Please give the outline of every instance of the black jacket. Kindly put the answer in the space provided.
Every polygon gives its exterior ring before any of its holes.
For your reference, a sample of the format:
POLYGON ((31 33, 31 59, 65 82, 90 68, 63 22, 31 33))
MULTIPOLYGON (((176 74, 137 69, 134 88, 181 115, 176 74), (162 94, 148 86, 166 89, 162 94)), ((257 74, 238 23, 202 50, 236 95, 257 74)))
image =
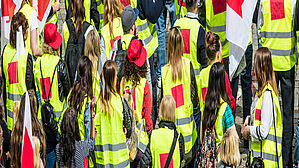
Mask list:
POLYGON ((68 70, 66 63, 61 59, 60 60, 57 65, 58 79, 58 84, 59 98, 62 102, 65 97, 66 99, 72 86, 71 85, 69 77, 68 70))
MULTIPOLYGON (((142 154, 141 163, 141 168, 145 168, 152 167, 152 156, 151 152, 150 147, 151 142, 149 142, 149 143, 143 155, 142 154)), ((180 159, 180 163, 183 159, 185 154, 185 150, 184 139, 182 134, 180 134, 179 137, 179 141, 180 159)), ((159 128, 167 128, 172 130, 177 128, 176 127, 174 123, 167 121, 160 121, 159 126, 159 128)))
POLYGON ((138 0, 137 3, 137 8, 139 11, 139 16, 141 20, 147 19, 149 21, 153 24, 157 24, 156 23, 161 14, 165 8, 165 0, 138 0))

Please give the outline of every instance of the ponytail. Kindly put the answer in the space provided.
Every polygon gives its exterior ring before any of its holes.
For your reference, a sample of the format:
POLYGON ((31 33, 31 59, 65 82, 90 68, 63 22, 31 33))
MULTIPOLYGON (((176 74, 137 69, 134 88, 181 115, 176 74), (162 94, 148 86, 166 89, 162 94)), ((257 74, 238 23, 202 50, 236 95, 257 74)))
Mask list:
POLYGON ((219 52, 221 47, 220 47, 221 45, 219 36, 216 34, 214 34, 211 30, 207 32, 206 32, 205 36, 206 50, 206 54, 209 60, 212 61, 216 58, 217 52, 219 52))

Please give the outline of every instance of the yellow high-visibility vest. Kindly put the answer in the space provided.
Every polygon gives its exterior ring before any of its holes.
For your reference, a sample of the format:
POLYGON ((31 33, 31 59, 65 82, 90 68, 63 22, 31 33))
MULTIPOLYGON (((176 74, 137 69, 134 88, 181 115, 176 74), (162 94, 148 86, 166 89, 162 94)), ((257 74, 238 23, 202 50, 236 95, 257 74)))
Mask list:
POLYGON ((191 93, 190 87, 191 83, 190 70, 190 60, 182 56, 183 65, 182 70, 183 70, 182 79, 174 81, 172 79, 172 67, 170 64, 166 64, 162 69, 162 79, 163 91, 163 95, 172 95, 176 103, 176 122, 177 128, 184 138, 185 146, 185 153, 189 153, 196 141, 197 137, 196 127, 195 122, 193 116, 193 106, 190 93, 191 93))
POLYGON ((285 13, 279 13, 273 14, 280 11, 271 11, 271 0, 263 0, 262 4, 263 16, 264 23, 261 27, 260 34, 261 39, 260 39, 262 47, 267 47, 271 50, 272 62, 274 71, 287 71, 291 69, 295 65, 296 61, 295 44, 296 44, 294 30, 292 20, 292 0, 284 0, 284 10, 281 10, 285 13))
POLYGON ((28 54, 28 49, 25 49, 25 53, 21 55, 17 59, 16 52, 16 48, 14 48, 8 43, 4 49, 3 56, 3 70, 5 78, 6 88, 6 99, 7 121, 7 126, 9 130, 12 130, 13 122, 13 109, 16 101, 19 105, 19 104, 23 95, 27 90, 26 83, 26 73, 28 54))
MULTIPOLYGON (((272 125, 266 138, 262 140, 262 157, 264 162, 264 166, 267 167, 278 167, 278 161, 279 159, 279 167, 283 167, 282 152, 282 131, 283 129, 282 120, 279 102, 278 97, 270 84, 267 84, 263 90, 262 95, 258 98, 254 113, 253 122, 253 126, 257 126, 261 125, 261 110, 263 99, 264 92, 268 90, 271 91, 272 98, 276 113, 276 117, 274 122, 276 122, 275 127, 276 125, 277 146, 278 160, 277 161, 276 149, 275 134, 275 130, 274 125, 272 125)), ((259 157, 261 152, 261 141, 254 141, 256 142, 251 142, 251 163, 253 159, 253 157, 259 157)))

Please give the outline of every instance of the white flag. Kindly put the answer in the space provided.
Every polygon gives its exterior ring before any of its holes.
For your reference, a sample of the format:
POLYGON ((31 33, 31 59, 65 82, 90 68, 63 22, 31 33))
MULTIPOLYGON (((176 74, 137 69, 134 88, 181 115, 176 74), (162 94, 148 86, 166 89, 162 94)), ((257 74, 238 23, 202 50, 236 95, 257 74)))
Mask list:
POLYGON ((250 39, 250 34, 253 15, 256 6, 257 0, 227 0, 226 29, 226 37, 229 42, 229 62, 230 60, 229 69, 229 75, 230 79, 232 79, 235 73, 243 55, 244 55, 250 39))

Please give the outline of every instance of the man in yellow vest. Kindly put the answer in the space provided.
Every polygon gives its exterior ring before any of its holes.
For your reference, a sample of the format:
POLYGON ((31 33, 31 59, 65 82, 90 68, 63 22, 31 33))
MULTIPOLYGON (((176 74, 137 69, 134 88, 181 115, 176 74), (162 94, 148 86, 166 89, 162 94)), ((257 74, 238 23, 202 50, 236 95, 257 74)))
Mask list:
POLYGON ((186 3, 187 9, 187 13, 185 17, 180 19, 176 21, 174 26, 179 26, 183 37, 184 45, 184 57, 189 58, 193 66, 197 84, 199 87, 199 76, 201 68, 203 68, 207 66, 208 62, 205 51, 206 44, 205 43, 205 31, 202 25, 200 24, 199 19, 197 15, 198 1, 196 0, 187 0, 186 3))
MULTIPOLYGON (((99 13, 97 9, 97 1, 95 0, 82 0, 85 2, 83 2, 85 10, 85 21, 92 24, 93 25, 98 29, 99 29, 100 23, 100 17, 99 13)), ((70 19, 72 16, 72 0, 66 0, 65 2, 66 16, 66 20, 70 19)))
POLYGON ((294 8, 296 4, 294 0, 279 0, 275 1, 269 0, 264 0, 260 3, 258 23, 257 27, 260 31, 259 38, 260 38, 260 42, 263 47, 267 47, 271 50, 273 68, 275 72, 277 87, 280 84, 282 100, 283 122, 283 142, 282 140, 283 161, 284 167, 292 167, 292 143, 294 131, 293 129, 294 109, 294 102, 295 66, 296 62, 294 26, 294 8))

